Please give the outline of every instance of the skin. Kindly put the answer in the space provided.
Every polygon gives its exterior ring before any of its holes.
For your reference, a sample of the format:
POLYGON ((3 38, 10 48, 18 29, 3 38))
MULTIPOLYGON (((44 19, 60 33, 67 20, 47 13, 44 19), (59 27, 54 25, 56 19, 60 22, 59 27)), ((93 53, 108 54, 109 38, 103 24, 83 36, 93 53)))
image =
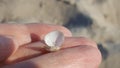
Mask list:
POLYGON ((71 32, 67 29, 61 26, 54 25, 36 24, 0 24, 0 68, 49 68, 47 67, 52 68, 98 68, 101 62, 101 54, 97 47, 97 46, 95 42, 89 39, 81 37, 72 37, 71 32), (65 40, 61 48, 61 50, 54 52, 49 52, 45 50, 44 46, 46 46, 43 41, 43 39, 45 35, 54 30, 58 30, 64 33, 65 37, 65 40))

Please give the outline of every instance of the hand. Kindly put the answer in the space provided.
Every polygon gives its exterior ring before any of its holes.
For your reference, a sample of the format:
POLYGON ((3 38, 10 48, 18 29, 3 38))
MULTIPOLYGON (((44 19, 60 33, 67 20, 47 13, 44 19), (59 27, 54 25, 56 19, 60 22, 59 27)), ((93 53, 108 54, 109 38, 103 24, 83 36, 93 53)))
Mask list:
POLYGON ((98 49, 96 43, 88 39, 80 37, 72 37, 70 31, 65 28, 61 26, 52 25, 36 24, 28 24, 24 25, 12 24, 0 24, 0 63, 1 61, 0 66, 2 68, 98 68, 98 67, 101 62, 101 54, 98 49), (49 32, 53 31, 54 30, 59 30, 64 33, 64 34, 66 37, 61 50, 54 52, 48 52, 44 50, 44 47, 45 45, 42 40, 43 40, 44 36, 49 32))

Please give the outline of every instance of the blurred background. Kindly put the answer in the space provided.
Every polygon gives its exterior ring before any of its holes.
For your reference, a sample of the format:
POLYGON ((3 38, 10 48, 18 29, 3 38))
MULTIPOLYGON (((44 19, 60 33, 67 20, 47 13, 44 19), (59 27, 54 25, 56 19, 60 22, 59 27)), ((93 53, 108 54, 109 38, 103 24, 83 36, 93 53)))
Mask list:
POLYGON ((42 23, 53 24, 62 25, 68 28, 73 34, 73 36, 79 37, 81 36, 89 38, 97 42, 99 48, 102 54, 103 60, 101 66, 100 64, 100 68, 120 68, 120 58, 119 60, 120 55, 119 51, 120 51, 120 13, 120 8, 119 6, 120 0, 0 0, 0 22, 3 23, 42 23))

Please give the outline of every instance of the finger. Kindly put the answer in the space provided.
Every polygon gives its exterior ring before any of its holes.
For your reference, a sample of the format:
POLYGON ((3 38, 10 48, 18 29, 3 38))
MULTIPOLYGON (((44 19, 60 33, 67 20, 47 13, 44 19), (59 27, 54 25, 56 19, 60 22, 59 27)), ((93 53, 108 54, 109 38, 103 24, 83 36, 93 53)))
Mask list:
POLYGON ((74 47, 66 49, 65 49, 55 52, 46 54, 42 56, 40 56, 36 58, 35 58, 25 61, 10 65, 9 65, 5 67, 2 68, 18 68, 16 67, 21 68, 49 68, 47 67, 52 68, 75 68, 73 67, 78 68, 97 68, 99 65, 101 61, 101 55, 98 49, 94 47, 90 46, 80 46, 82 45, 74 47))
MULTIPOLYGON (((12 63, 21 61, 32 58, 38 56, 42 55, 49 52, 45 51, 44 45, 45 46, 47 46, 43 43, 41 42, 37 42, 35 43, 27 44, 25 47, 21 47, 16 53, 9 57, 7 61, 5 62, 10 63, 12 63)), ((79 38, 67 37, 66 39, 65 37, 65 42, 63 44, 62 49, 70 48, 73 47, 82 45, 84 46, 88 45, 86 46, 91 46, 97 48, 97 47, 96 43, 86 38, 81 38, 83 37, 79 38)))
MULTIPOLYGON (((41 37, 36 37, 38 38, 43 37, 43 35, 55 29, 58 30, 60 30, 66 34, 68 34, 68 36, 72 34, 65 28, 60 26, 45 25, 41 24, 32 24, 28 25, 28 28, 24 25, 22 24, 0 24, 0 35, 6 36, 7 37, 11 37, 11 41, 12 40, 14 45, 8 45, 11 47, 11 46, 15 48, 10 48, 8 49, 14 49, 10 51, 11 52, 13 52, 9 54, 13 54, 15 51, 16 50, 17 50, 18 47, 24 44, 30 43, 31 42, 31 38, 30 34, 34 34, 35 35, 36 34, 40 36, 41 37), (28 29, 31 29, 29 30, 32 31, 38 30, 38 31, 35 32, 38 32, 38 34, 34 32, 30 33, 29 33, 28 29), (38 26, 41 30, 39 31, 38 29, 38 26), (32 29, 29 28, 31 28, 32 26, 32 29), (49 30, 46 30, 47 29, 49 30)), ((6 51, 8 51, 7 49, 6 51)), ((2 55, 1 57, 3 57, 2 55)))
MULTIPOLYGON (((31 42, 31 38, 30 34, 32 34, 30 33, 34 34, 35 37, 35 35, 38 36, 43 37, 43 35, 55 29, 60 30, 66 34, 70 35, 71 34, 66 28, 59 26, 46 25, 40 24, 31 24, 27 26, 29 27, 24 26, 26 25, 20 24, 0 24, 0 35, 7 36, 11 37, 11 40, 17 40, 12 42, 16 45, 8 45, 11 46, 15 46, 13 47, 17 48, 22 45, 25 44, 30 43, 31 42), (47 27, 48 30, 44 29, 47 27), (31 33, 29 31, 27 30, 30 29, 31 33), (32 27, 33 29, 34 30, 31 29, 32 27), (40 31, 38 29, 39 27, 40 31), (36 33, 37 32, 39 33, 36 33)), ((36 37, 38 38, 40 37, 36 37)), ((11 47, 10 49, 12 49, 11 47)), ((17 49, 13 49, 15 50, 17 49)), ((12 51, 14 52, 16 51, 12 51)))
POLYGON ((36 41, 37 40, 41 40, 45 37, 43 36, 50 32, 56 30, 58 30, 64 33, 65 36, 70 37, 72 36, 71 32, 66 28, 62 26, 54 25, 38 24, 27 24, 27 26, 29 30, 32 37, 32 39, 36 41))
POLYGON ((18 43, 21 45, 27 43, 31 42, 31 36, 32 38, 32 39, 36 40, 40 40, 43 39, 44 35, 45 35, 49 32, 56 30, 58 30, 64 33, 65 36, 71 36, 71 32, 67 29, 61 26, 53 25, 38 24, 25 24, 27 25, 19 24, 0 24, 0 35, 12 36, 16 38, 18 43))
POLYGON ((0 35, 12 37, 18 41, 15 41, 19 44, 17 45, 21 45, 31 42, 30 34, 26 26, 21 24, 0 24, 0 35))
POLYGON ((21 45, 31 42, 30 34, 29 33, 26 27, 27 26, 22 25, 12 24, 0 24, 0 61, 1 61, 6 58, 8 57, 16 51, 14 50, 18 50, 16 49, 21 45))
POLYGON ((24 45, 24 47, 21 47, 13 54, 5 61, 5 64, 10 64, 22 61, 33 58, 34 57, 36 57, 46 53, 48 53, 44 48, 45 44, 44 44, 40 42, 37 42, 35 43, 24 45))

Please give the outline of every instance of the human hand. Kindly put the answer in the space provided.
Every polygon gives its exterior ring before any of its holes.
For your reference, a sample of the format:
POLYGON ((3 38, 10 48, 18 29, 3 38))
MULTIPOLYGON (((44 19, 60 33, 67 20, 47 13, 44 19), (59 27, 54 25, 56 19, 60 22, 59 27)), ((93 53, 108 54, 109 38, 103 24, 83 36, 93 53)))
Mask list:
POLYGON ((0 58, 1 64, 0 62, 1 68, 98 68, 98 67, 101 62, 101 55, 97 47, 96 43, 88 39, 80 37, 72 37, 70 31, 63 27, 54 25, 35 24, 17 25, 19 24, 17 24, 0 24, 0 58), (66 37, 61 50, 54 52, 48 52, 44 50, 44 47, 45 45, 42 40, 43 40, 44 36, 49 32, 53 31, 55 30, 59 30, 64 33, 65 37, 66 37))

